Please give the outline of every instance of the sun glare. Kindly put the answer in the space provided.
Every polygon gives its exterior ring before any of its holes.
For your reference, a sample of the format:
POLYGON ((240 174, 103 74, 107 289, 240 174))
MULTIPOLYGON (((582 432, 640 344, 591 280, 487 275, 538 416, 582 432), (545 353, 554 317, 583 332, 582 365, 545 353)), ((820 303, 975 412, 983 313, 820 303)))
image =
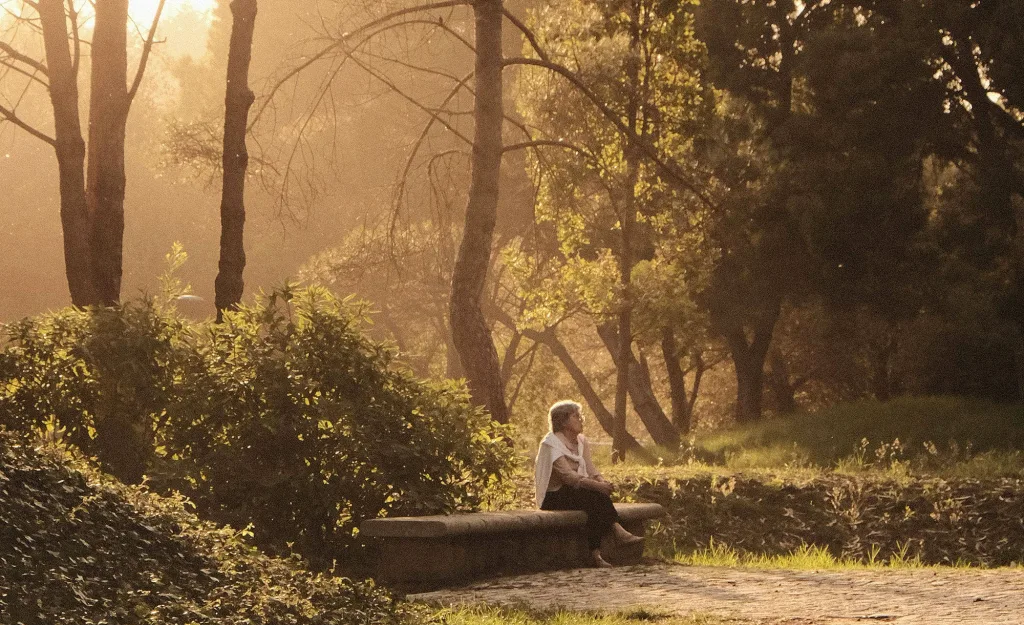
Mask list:
MULTIPOLYGON (((170 17, 184 10, 191 10, 201 14, 206 14, 208 20, 216 6, 217 0, 166 0, 163 11, 163 17, 170 17)), ((141 27, 149 25, 154 17, 160 0, 129 0, 129 11, 131 16, 141 27)))

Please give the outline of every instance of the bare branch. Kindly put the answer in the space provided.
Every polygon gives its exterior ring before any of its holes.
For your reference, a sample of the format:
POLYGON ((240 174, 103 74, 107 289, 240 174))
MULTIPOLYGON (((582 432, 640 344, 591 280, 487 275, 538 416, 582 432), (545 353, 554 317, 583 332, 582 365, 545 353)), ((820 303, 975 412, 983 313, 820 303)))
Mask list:
POLYGON ((48 81, 45 81, 37 76, 38 72, 36 71, 30 72, 27 70, 18 66, 11 62, 0 58, 0 65, 7 67, 12 71, 16 72, 25 76, 31 80, 38 83, 48 90, 49 86, 48 81))
MULTIPOLYGON (((449 0, 425 4, 398 10, 364 24, 353 30, 342 33, 338 39, 332 42, 298 66, 289 71, 271 88, 262 105, 254 115, 249 127, 253 128, 266 109, 267 104, 286 83, 312 65, 325 58, 334 51, 344 46, 347 41, 353 37, 401 17, 415 13, 471 4, 471 0, 449 0)), ((372 36, 389 29, 382 29, 375 32, 372 36)), ((366 38, 360 44, 365 43, 366 38)), ((359 45, 353 48, 358 49, 359 45)))
POLYGON ((353 56, 347 57, 359 67, 407 101, 426 113, 435 121, 451 132, 457 137, 469 145, 473 145, 473 141, 460 132, 436 113, 402 90, 394 83, 353 56))
POLYGON ((8 56, 14 60, 30 66, 40 73, 48 76, 48 72, 45 64, 24 54, 19 52, 6 42, 0 41, 0 51, 6 52, 8 56))
POLYGON ((505 18, 509 20, 512 24, 518 28, 526 38, 534 51, 541 60, 550 61, 549 57, 540 45, 535 33, 523 22, 508 10, 504 9, 503 11, 505 18))
POLYGON ((572 151, 589 158, 594 158, 594 155, 589 151, 579 146, 556 140, 531 140, 529 141, 506 145, 503 149, 505 153, 521 149, 542 147, 547 146, 558 147, 572 151))
POLYGON ((159 0, 152 24, 144 45, 136 74, 133 82, 127 96, 127 102, 129 106, 133 100, 140 86, 154 42, 156 32, 161 15, 165 5, 166 0, 159 0))
POLYGON ((81 41, 78 22, 78 12, 74 6, 74 0, 68 0, 68 17, 70 21, 73 44, 72 76, 77 79, 80 64, 81 54, 81 41))
POLYGON ((4 117, 1 119, 8 121, 21 128, 33 136, 47 143, 52 147, 56 147, 56 140, 52 138, 28 124, 19 118, 14 111, 5 107, 0 104, 0 113, 4 117))
MULTIPOLYGON (((398 206, 401 201, 411 167, 418 152, 433 126, 436 116, 431 116, 413 146, 413 148, 407 160, 396 191, 395 198, 395 214, 398 210, 398 206)), ((441 103, 439 108, 443 107, 452 100, 473 76, 475 72, 471 72, 462 78, 441 103)), ((392 218, 391 230, 393 231, 395 222, 392 218)))

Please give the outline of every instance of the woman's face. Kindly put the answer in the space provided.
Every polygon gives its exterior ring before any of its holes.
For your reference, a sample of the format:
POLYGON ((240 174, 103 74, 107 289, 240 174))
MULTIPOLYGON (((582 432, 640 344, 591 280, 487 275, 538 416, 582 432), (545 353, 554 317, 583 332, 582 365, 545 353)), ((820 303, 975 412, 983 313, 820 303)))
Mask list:
POLYGON ((575 436, 583 432, 584 420, 581 413, 578 411, 571 416, 569 418, 564 429, 566 433, 575 436))

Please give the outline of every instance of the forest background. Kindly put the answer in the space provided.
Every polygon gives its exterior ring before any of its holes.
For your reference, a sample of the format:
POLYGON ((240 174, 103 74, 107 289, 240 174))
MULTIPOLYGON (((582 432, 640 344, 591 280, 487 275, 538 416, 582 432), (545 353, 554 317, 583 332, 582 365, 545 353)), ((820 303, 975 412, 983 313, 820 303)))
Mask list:
MULTIPOLYGON (((505 146, 498 220, 482 307, 495 340, 506 404, 525 438, 537 438, 547 404, 559 397, 582 397, 609 437, 629 395, 634 409, 625 426, 635 438, 673 449, 694 430, 870 397, 884 400, 902 394, 951 394, 1014 402, 1024 397, 1024 280, 1022 175, 1024 8, 1011 1, 668 2, 625 0, 614 2, 507 2, 504 41, 505 71, 505 146)), ((447 301, 468 198, 472 128, 473 13, 464 5, 425 11, 355 49, 336 46, 349 30, 411 3, 304 2, 261 1, 250 78, 258 99, 251 112, 246 281, 249 293, 299 278, 371 301, 376 337, 394 341, 413 370, 422 377, 465 376, 452 345, 447 301)), ((219 143, 230 18, 227 3, 170 7, 161 22, 153 55, 127 123, 123 298, 159 291, 168 253, 178 241, 190 257, 177 273, 207 305, 181 300, 198 317, 211 314, 219 234, 219 143)), ((11 123, 0 124, 1 275, 0 319, 11 320, 68 304, 54 150, 11 123)), ((5 108, 45 129, 49 97, 5 49, 1 89, 5 108)), ((32 33, 9 14, 2 21, 4 42, 31 45, 32 33)), ((24 3, 7 0, 4 9, 19 16, 24 3)), ((128 56, 142 54, 141 35, 128 56)))

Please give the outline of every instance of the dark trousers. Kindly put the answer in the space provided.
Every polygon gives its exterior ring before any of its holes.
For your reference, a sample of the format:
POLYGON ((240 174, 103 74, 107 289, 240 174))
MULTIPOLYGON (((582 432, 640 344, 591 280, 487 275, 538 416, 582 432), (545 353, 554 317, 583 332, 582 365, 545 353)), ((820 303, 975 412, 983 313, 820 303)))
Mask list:
POLYGON ((602 537, 610 531, 613 524, 619 521, 617 513, 609 496, 592 490, 563 486, 557 490, 546 493, 542 506, 542 510, 580 510, 585 512, 587 516, 587 524, 586 529, 589 548, 592 550, 600 548, 602 537))

